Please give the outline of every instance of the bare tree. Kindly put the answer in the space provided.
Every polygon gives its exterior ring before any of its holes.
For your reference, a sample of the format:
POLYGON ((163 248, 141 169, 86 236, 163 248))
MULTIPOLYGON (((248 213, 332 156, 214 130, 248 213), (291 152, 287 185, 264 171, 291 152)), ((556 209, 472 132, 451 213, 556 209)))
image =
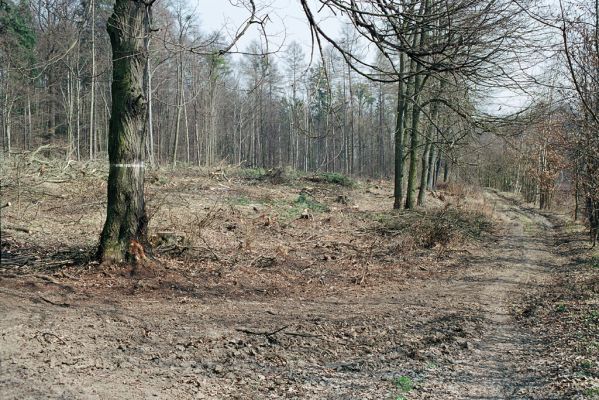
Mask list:
POLYGON ((577 180, 581 185, 583 190, 591 239, 594 247, 599 237, 599 1, 595 0, 577 7, 569 7, 560 0, 560 14, 556 24, 551 26, 559 28, 562 39, 562 49, 572 90, 575 95, 576 102, 573 111, 579 127, 579 133, 575 154, 580 157, 576 170, 577 180))
POLYGON ((369 79, 390 82, 399 82, 395 136, 395 208, 401 207, 403 194, 404 148, 406 144, 406 126, 410 132, 410 166, 408 174, 408 186, 405 207, 415 206, 415 182, 417 157, 421 91, 425 88, 429 75, 442 72, 461 76, 466 79, 487 79, 491 76, 496 77, 502 74, 512 37, 521 35, 525 30, 522 24, 523 10, 511 1, 486 2, 482 1, 460 1, 456 2, 419 0, 403 2, 321 0, 322 8, 346 17, 360 34, 377 48, 388 61, 389 69, 384 69, 360 57, 337 41, 317 22, 315 14, 308 1, 302 0, 301 4, 310 24, 315 42, 321 47, 323 41, 329 43, 340 52, 353 70, 369 79), (408 114, 407 105, 412 110, 408 114))

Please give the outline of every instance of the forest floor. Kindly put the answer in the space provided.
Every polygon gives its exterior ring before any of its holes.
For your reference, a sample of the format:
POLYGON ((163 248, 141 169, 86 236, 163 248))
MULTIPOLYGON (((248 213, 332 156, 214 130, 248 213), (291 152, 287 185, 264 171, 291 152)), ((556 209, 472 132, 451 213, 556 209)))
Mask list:
POLYGON ((154 171, 146 176, 150 232, 155 250, 151 264, 143 268, 98 265, 92 258, 104 217, 105 171, 74 163, 51 172, 18 162, 2 165, 2 204, 10 200, 11 206, 2 208, 2 264, 0 268, 0 399, 147 399, 263 399, 588 399, 599 398, 599 257, 584 240, 583 228, 556 214, 540 213, 511 195, 450 186, 429 195, 430 205, 424 210, 393 212, 390 183, 383 181, 352 182, 334 174, 297 177, 239 169, 154 171))

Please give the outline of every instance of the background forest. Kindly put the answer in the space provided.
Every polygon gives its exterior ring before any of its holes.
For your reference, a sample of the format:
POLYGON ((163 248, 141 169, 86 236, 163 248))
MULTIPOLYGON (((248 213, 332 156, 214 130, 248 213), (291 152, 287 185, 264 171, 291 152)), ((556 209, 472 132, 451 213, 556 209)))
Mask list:
MULTIPOLYGON (((258 168, 288 167, 301 171, 337 172, 357 176, 396 179, 396 208, 424 203, 427 188, 432 189, 437 181, 451 179, 523 193, 526 199, 548 208, 558 188, 574 201, 575 216, 584 209, 594 236, 597 232, 598 160, 598 30, 596 1, 547 6, 501 1, 483 8, 483 2, 459 2, 448 10, 433 2, 405 2, 401 17, 382 13, 373 21, 367 5, 353 10, 343 2, 333 2, 339 14, 348 20, 341 32, 326 32, 325 25, 311 21, 315 35, 326 35, 310 57, 296 41, 273 51, 264 36, 233 56, 222 51, 230 40, 217 33, 204 32, 189 3, 155 2, 146 19, 151 34, 144 40, 149 55, 144 78, 148 99, 146 154, 150 166, 185 164, 210 167, 223 163, 258 168), (512 96, 512 100, 491 101, 497 93, 512 96)), ((106 160, 111 101, 110 88, 112 70, 110 43, 105 29, 113 4, 103 0, 80 1, 6 0, 0 3, 0 86, 2 146, 4 154, 43 148, 64 160, 106 160)), ((268 30, 265 17, 252 20, 268 30)))

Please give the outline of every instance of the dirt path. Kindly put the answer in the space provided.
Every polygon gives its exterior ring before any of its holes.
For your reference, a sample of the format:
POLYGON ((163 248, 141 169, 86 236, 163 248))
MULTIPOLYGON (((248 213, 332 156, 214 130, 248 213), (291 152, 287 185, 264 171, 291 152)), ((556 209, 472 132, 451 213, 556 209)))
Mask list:
POLYGON ((344 294, 328 295, 324 286, 322 297, 295 295, 237 297, 204 293, 199 289, 182 294, 175 287, 150 296, 143 293, 126 295, 101 292, 74 281, 70 285, 32 280, 16 284, 11 277, 0 280, 0 399, 86 398, 109 399, 179 398, 238 399, 282 398, 343 399, 547 399, 552 397, 544 391, 548 378, 538 366, 542 363, 542 344, 518 325, 511 312, 525 294, 542 288, 558 261, 551 252, 551 225, 545 218, 500 195, 490 195, 498 213, 509 226, 505 237, 464 259, 460 267, 437 276, 417 276, 402 283, 373 287, 364 286, 344 294))
POLYGON ((514 200, 502 195, 488 194, 496 203, 496 210, 506 222, 509 228, 506 233, 486 255, 474 257, 470 260, 476 268, 441 289, 439 295, 447 300, 449 306, 458 310, 476 308, 485 321, 481 336, 467 346, 473 350, 454 360, 454 366, 430 375, 423 387, 423 393, 430 387, 430 398, 493 399, 510 399, 551 398, 543 389, 549 378, 535 366, 542 364, 543 352, 542 343, 519 326, 513 315, 514 308, 519 306, 524 295, 541 289, 549 281, 552 271, 559 261, 552 250, 552 224, 534 210, 524 208, 514 200))

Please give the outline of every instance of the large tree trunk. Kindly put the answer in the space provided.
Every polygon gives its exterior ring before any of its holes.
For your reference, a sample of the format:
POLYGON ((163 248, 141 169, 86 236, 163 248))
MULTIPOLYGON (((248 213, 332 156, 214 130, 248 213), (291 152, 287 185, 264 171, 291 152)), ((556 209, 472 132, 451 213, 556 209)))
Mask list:
POLYGON ((424 83, 421 75, 416 75, 414 83, 414 89, 412 111, 410 134, 409 162, 405 206, 406 209, 413 209, 416 205, 416 181, 418 162, 417 152, 419 147, 419 121, 421 112, 419 103, 422 87, 424 83))
MULTIPOLYGON (((99 244, 98 256, 102 262, 118 262, 124 260, 132 261, 131 249, 136 249, 136 243, 147 244, 147 219, 144 200, 144 150, 146 107, 146 95, 143 90, 143 77, 147 54, 144 50, 144 38, 147 33, 144 24, 145 6, 143 2, 127 0, 116 0, 114 11, 107 24, 107 30, 111 39, 113 64, 112 102, 109 137, 109 155, 110 167, 108 181, 108 194, 107 217, 99 244)), ((135 255, 139 256, 138 249, 135 255)))
POLYGON ((417 104, 414 102, 412 110, 413 111, 411 121, 410 138, 409 159, 406 194, 405 205, 405 209, 413 209, 416 205, 416 178, 418 163, 417 151, 419 146, 419 142, 418 125, 420 112, 417 104))

